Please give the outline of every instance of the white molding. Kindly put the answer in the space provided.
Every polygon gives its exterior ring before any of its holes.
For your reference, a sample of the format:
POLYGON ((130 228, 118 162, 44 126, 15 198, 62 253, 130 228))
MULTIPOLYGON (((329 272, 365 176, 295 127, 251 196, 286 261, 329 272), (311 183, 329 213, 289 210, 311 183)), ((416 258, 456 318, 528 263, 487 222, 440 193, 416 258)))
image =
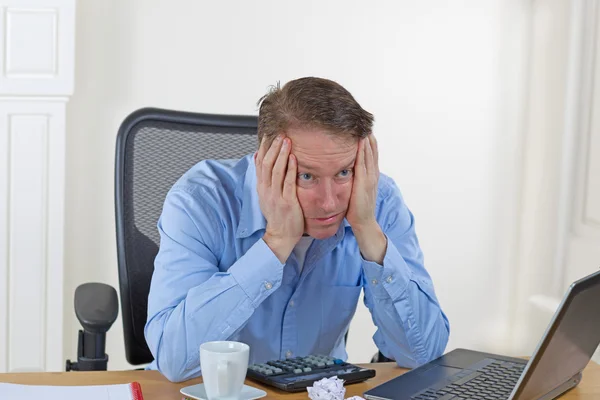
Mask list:
MULTIPOLYGON (((567 96, 565 104, 565 122, 563 142, 561 154, 562 158, 560 182, 560 199, 558 212, 559 224, 557 231, 558 240, 555 255, 555 271, 561 274, 555 277, 555 292, 561 295, 573 281, 597 270, 600 262, 600 248, 597 243, 600 238, 600 225, 590 224, 586 219, 586 189, 591 185, 589 181, 589 169, 592 162, 600 163, 600 151, 592 149, 592 135, 597 133, 600 116, 597 96, 600 94, 600 65, 597 58, 600 54, 600 28, 598 24, 600 20, 600 7, 596 0, 584 0, 571 3, 572 17, 571 22, 569 62, 569 72, 567 78, 567 96)), ((600 362, 600 351, 596 351, 593 361, 600 362)))
POLYGON ((5 77, 13 79, 23 78, 28 79, 58 79, 58 68, 57 61, 59 48, 58 41, 58 9, 50 9, 5 8, 5 15, 5 77))
POLYGON ((2 59, 0 66, 0 95, 69 95, 73 93, 74 77, 75 26, 75 0, 0 0, 0 55, 2 59))
MULTIPOLYGON (((10 162, 9 139, 9 135, 0 133, 0 372, 6 372, 8 368, 8 317, 9 263, 9 237, 8 230, 9 212, 8 195, 9 191, 8 184, 9 184, 8 177, 10 173, 9 168, 10 162)), ((0 122, 4 122, 1 117, 0 115, 0 122)))
POLYGON ((9 203, 10 207, 9 230, 10 241, 9 252, 9 308, 8 312, 9 344, 8 371, 30 369, 41 371, 45 370, 45 347, 44 343, 46 314, 44 310, 46 288, 45 281, 47 272, 48 166, 48 144, 50 133, 49 116, 44 113, 37 114, 28 110, 6 114, 10 146, 9 185, 9 203))
POLYGON ((596 16, 597 6, 596 1, 576 1, 571 3, 571 12, 569 38, 569 47, 567 55, 567 60, 564 127, 563 132, 560 159, 560 166, 556 232, 557 236, 554 259, 553 292, 555 296, 561 297, 567 285, 566 279, 567 255, 575 200, 578 154, 578 148, 582 128, 586 125, 580 121, 587 121, 582 112, 582 107, 589 106, 590 91, 593 78, 594 55, 596 16))
POLYGON ((596 27, 599 19, 600 6, 592 14, 592 19, 595 15, 594 26, 596 29, 592 42, 596 46, 591 46, 590 55, 591 60, 590 65, 591 72, 589 76, 588 85, 593 90, 593 94, 585 98, 590 102, 587 109, 589 123, 581 134, 584 138, 582 141, 587 145, 581 149, 581 159, 585 167, 582 172, 581 199, 581 203, 580 224, 585 227, 590 236, 594 236, 600 239, 600 135, 598 131, 600 127, 600 106, 598 106, 598 97, 600 94, 600 77, 598 75, 600 63, 597 58, 600 54, 600 39, 598 36, 600 28, 596 27))
POLYGON ((69 97, 63 96, 0 96, 0 102, 23 103, 41 102, 56 103, 66 103, 69 101, 69 97))
POLYGON ((0 0, 0 372, 35 371, 60 371, 64 369, 63 330, 64 278, 63 274, 65 161, 65 111, 69 96, 74 91, 75 0, 0 0))
POLYGON ((0 135, 8 151, 0 152, 0 164, 9 166, 0 175, 0 192, 7 218, 2 225, 8 234, 0 244, 8 252, 8 262, 0 263, 0 285, 6 288, 6 296, 0 298, 0 318, 8 322, 0 332, 0 350, 7 350, 0 355, 0 371, 59 371, 64 368, 63 339, 63 278, 65 150, 65 102, 43 101, 7 102, 0 98, 0 135))
POLYGON ((63 334, 64 327, 63 312, 64 279, 64 206, 65 190, 66 128, 65 113, 66 103, 46 103, 46 109, 54 108, 55 112, 52 117, 51 134, 51 139, 48 144, 48 178, 51 184, 48 189, 48 209, 53 211, 48 216, 47 224, 48 232, 52 233, 47 239, 47 273, 45 282, 46 292, 44 304, 46 308, 44 315, 52 317, 46 320, 45 339, 46 358, 45 367, 46 371, 59 371, 64 369, 63 334))
MULTIPOLYGON (((580 123, 574 127, 576 157, 573 163, 573 175, 570 190, 572 202, 567 210, 569 218, 566 229, 567 233, 564 254, 564 277, 563 288, 573 281, 597 270, 600 265, 600 230, 598 225, 586 220, 586 204, 589 200, 586 195, 586 189, 591 183, 589 179, 589 169, 592 162, 600 163, 600 151, 592 149, 592 134, 596 134, 600 126, 600 108, 598 97, 600 93, 600 62, 598 58, 600 54, 600 7, 595 0, 585 0, 583 6, 583 15, 580 21, 581 29, 583 33, 582 46, 579 92, 576 93, 579 104, 569 108, 580 123)), ((600 363, 600 348, 592 359, 600 363)))
POLYGON ((600 241, 600 234, 599 225, 590 220, 586 220, 586 204, 589 200, 586 195, 586 185, 591 185, 587 169, 592 153, 592 135, 599 128, 600 114, 596 109, 600 110, 600 107, 594 105, 600 92, 600 78, 598 74, 600 70, 600 64, 598 58, 600 54, 600 28, 598 24, 600 20, 600 7, 594 0, 586 0, 588 8, 586 12, 586 37, 583 57, 581 90, 579 95, 581 102, 579 118, 581 122, 577 131, 577 160, 575 164, 574 192, 574 198, 570 213, 569 227, 572 237, 583 238, 595 238, 600 241))
POLYGON ((540 25, 547 27, 538 44, 534 42, 532 53, 549 54, 554 58, 538 58, 537 73, 543 76, 550 70, 564 67, 564 75, 544 76, 543 85, 532 86, 531 103, 537 105, 536 113, 529 116, 536 130, 526 132, 532 139, 527 154, 530 161, 523 174, 537 178, 528 180, 531 187, 525 186, 523 227, 519 241, 522 246, 519 267, 520 288, 516 300, 523 304, 515 315, 513 345, 516 354, 526 354, 533 349, 550 320, 570 283, 595 270, 590 264, 600 259, 600 251, 590 251, 599 246, 589 243, 593 233, 583 225, 583 178, 588 155, 590 131, 594 131, 594 93, 600 93, 600 80, 596 73, 598 67, 596 58, 599 53, 598 26, 600 8, 596 1, 588 0, 566 3, 558 0, 537 3, 540 25), (560 159, 559 169, 555 169, 555 159, 560 159), (552 275, 548 274, 548 265, 552 265, 552 275), (564 43, 560 41, 561 36, 569 39, 564 43), (548 103, 544 96, 550 96, 548 103))
POLYGON ((540 310, 538 302, 531 300, 545 296, 552 298, 556 297, 562 269, 556 266, 556 247, 560 237, 557 231, 562 222, 560 210, 566 202, 560 198, 560 192, 565 183, 561 178, 565 173, 564 165, 557 165, 556 160, 563 155, 565 127, 569 125, 569 116, 564 114, 570 91, 567 80, 572 77, 568 58, 573 52, 573 21, 577 19, 572 3, 555 0, 532 3, 532 15, 527 115, 524 133, 522 180, 520 184, 521 199, 516 263, 512 315, 512 354, 528 354, 532 352, 548 323, 547 310, 540 310))

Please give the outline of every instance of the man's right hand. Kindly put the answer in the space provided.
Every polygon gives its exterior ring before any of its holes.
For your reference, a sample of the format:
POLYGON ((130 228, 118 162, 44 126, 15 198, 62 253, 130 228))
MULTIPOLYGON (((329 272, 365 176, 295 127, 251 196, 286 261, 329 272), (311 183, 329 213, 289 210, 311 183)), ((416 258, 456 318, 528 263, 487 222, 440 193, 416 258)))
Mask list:
POLYGON ((290 154, 291 148, 291 140, 280 134, 273 142, 269 148, 263 139, 255 159, 259 200, 261 210, 267 221, 267 226, 263 239, 269 247, 275 254, 281 263, 285 263, 304 232, 304 217, 296 193, 297 161, 294 155, 290 154))

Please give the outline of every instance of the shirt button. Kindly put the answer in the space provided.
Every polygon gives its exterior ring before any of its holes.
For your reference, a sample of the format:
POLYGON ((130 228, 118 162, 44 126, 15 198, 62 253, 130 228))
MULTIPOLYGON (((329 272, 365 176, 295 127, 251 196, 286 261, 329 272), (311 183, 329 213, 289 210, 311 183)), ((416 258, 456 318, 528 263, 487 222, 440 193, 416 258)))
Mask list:
POLYGON ((378 283, 377 279, 374 279, 370 282, 374 285, 377 285, 378 283))
POLYGON ((393 279, 391 275, 387 277, 386 280, 387 283, 391 283, 393 279))
POLYGON ((289 306, 291 307, 294 307, 295 303, 294 300, 292 300, 289 302, 289 306))
POLYGON ((294 355, 293 354, 291 350, 288 350, 285 355, 287 359, 288 358, 290 358, 294 355))
POLYGON ((272 289, 273 286, 271 282, 265 282, 264 285, 264 287, 268 290, 272 289))

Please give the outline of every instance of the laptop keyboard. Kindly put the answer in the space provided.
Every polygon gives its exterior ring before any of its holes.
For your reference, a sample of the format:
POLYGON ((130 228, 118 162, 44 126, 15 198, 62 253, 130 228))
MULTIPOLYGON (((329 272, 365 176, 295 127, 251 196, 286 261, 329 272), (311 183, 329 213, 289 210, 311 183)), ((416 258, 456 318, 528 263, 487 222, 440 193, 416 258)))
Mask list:
POLYGON ((465 400, 469 399, 478 400, 507 400, 525 368, 525 364, 514 363, 491 359, 487 359, 482 362, 476 364, 475 368, 469 368, 451 378, 453 381, 442 386, 441 388, 431 387, 412 396, 411 399, 418 400, 465 400))

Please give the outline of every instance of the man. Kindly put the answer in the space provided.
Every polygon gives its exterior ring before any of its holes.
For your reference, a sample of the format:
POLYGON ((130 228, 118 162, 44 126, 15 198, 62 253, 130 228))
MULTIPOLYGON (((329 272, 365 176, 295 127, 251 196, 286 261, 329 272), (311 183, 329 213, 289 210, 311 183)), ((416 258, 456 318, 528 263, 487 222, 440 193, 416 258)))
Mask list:
POLYGON ((199 347, 204 341, 235 340, 250 344, 250 363, 314 354, 326 354, 343 359, 347 359, 344 336, 356 308, 360 292, 364 289, 364 300, 378 329, 374 336, 375 343, 383 354, 405 367, 415 367, 443 354, 449 335, 449 323, 438 303, 430 277, 425 270, 412 216, 392 179, 379 173, 377 144, 372 132, 373 117, 358 104, 349 92, 335 82, 317 78, 302 78, 273 89, 260 102, 258 131, 259 151, 238 160, 200 162, 186 173, 168 193, 158 225, 161 241, 151 285, 145 336, 155 359, 150 368, 158 368, 170 381, 181 381, 200 375, 199 347))

